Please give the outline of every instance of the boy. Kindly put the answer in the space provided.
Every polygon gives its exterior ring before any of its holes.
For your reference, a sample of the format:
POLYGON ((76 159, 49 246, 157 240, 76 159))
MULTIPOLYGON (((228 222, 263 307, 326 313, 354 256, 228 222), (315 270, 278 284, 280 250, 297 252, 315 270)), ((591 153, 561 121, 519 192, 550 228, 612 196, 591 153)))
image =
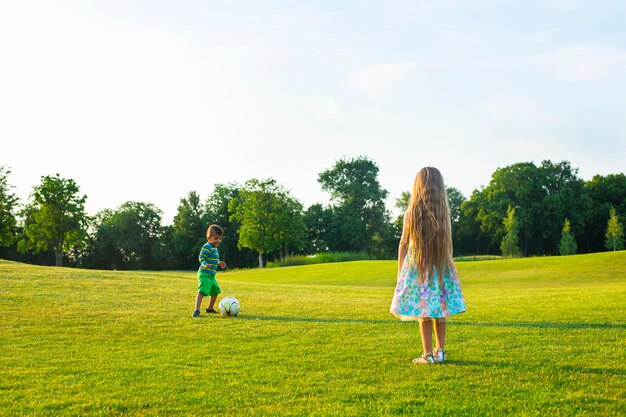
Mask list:
POLYGON ((221 291, 215 277, 218 265, 223 269, 227 267, 226 263, 219 260, 219 253, 217 248, 222 241, 223 231, 220 226, 213 224, 208 227, 206 236, 207 238, 207 243, 203 245, 199 255, 200 266, 197 275, 199 283, 195 309, 192 316, 197 318, 200 314, 200 307, 204 296, 210 296, 210 302, 206 311, 208 313, 217 313, 217 311, 213 308, 218 295, 221 291))

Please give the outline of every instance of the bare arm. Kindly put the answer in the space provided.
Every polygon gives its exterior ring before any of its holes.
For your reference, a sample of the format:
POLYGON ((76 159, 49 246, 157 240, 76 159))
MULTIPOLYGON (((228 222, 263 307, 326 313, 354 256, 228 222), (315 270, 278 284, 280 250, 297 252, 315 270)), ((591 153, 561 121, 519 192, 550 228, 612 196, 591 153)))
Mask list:
POLYGON ((407 251, 407 245, 401 241, 398 250, 398 275, 399 275, 403 265, 403 263, 405 259, 407 251))
MULTIPOLYGON (((398 275, 399 275, 403 265, 407 252, 408 246, 405 234, 404 225, 403 223, 403 226, 402 237, 401 237, 398 249, 398 275)), ((405 215, 405 222, 406 220, 406 213, 405 215)))

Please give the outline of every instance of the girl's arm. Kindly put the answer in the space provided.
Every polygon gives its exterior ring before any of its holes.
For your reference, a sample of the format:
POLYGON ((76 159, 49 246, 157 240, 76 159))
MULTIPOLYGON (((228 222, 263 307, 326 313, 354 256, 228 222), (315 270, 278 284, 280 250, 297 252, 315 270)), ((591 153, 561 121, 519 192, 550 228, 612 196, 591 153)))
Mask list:
MULTIPOLYGON (((398 274, 399 276, 401 270, 407 253, 408 245, 405 234, 404 224, 403 222, 402 236, 400 240, 399 246, 398 249, 398 274)), ((405 214, 405 223, 406 221, 406 212, 405 214)))
POLYGON ((403 263, 405 259, 407 251, 407 245, 401 241, 398 250, 398 275, 399 275, 403 265, 403 263))

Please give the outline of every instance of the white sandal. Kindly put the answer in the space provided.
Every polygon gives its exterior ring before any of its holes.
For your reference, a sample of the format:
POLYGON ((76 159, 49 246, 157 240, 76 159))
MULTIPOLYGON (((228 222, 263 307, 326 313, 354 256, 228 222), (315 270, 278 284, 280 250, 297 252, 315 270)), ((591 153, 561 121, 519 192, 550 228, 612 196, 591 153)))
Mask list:
POLYGON ((416 364, 433 364, 435 363, 435 359, 432 352, 427 354, 423 353, 420 357, 413 359, 412 362, 416 364))
POLYGON ((446 361, 446 351, 443 349, 435 349, 434 353, 435 359, 436 362, 440 364, 441 364, 446 361))

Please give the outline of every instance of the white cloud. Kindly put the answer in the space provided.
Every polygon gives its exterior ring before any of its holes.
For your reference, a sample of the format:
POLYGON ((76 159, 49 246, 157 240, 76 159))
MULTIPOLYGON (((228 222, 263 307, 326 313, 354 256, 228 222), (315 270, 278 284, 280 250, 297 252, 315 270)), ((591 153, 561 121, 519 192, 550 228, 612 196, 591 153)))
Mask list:
POLYGON ((511 123, 536 124, 554 124, 562 121, 562 119, 549 113, 548 111, 544 109, 536 102, 523 95, 502 95, 493 97, 485 103, 485 107, 492 116, 500 120, 511 123))
POLYGON ((512 137, 505 140, 507 154, 515 155, 519 159, 537 159, 537 155, 541 155, 541 158, 546 159, 554 158, 557 159, 563 159, 562 155, 564 151, 568 151, 568 148, 563 145, 560 140, 550 136, 543 136, 539 137, 512 137))
POLYGON ((340 110, 340 105, 336 100, 330 99, 319 99, 305 98, 301 97, 301 98, 296 99, 296 104, 301 107, 321 117, 327 118, 331 118, 335 117, 339 114, 340 110))
POLYGON ((597 45, 576 45, 562 48, 547 54, 541 56, 540 61, 551 69, 559 78, 572 81, 599 81, 613 76, 613 75, 626 70, 626 52, 613 46, 597 45))
POLYGON ((349 90, 371 94, 376 94, 386 90, 395 84, 410 77, 417 67, 420 61, 411 61, 413 62, 393 63, 384 64, 370 67, 354 72, 344 79, 342 85, 349 90))
POLYGON ((542 44, 547 42, 552 39, 553 35, 552 31, 539 31, 537 32, 533 32, 525 34, 520 37, 520 40, 532 44, 542 44))

